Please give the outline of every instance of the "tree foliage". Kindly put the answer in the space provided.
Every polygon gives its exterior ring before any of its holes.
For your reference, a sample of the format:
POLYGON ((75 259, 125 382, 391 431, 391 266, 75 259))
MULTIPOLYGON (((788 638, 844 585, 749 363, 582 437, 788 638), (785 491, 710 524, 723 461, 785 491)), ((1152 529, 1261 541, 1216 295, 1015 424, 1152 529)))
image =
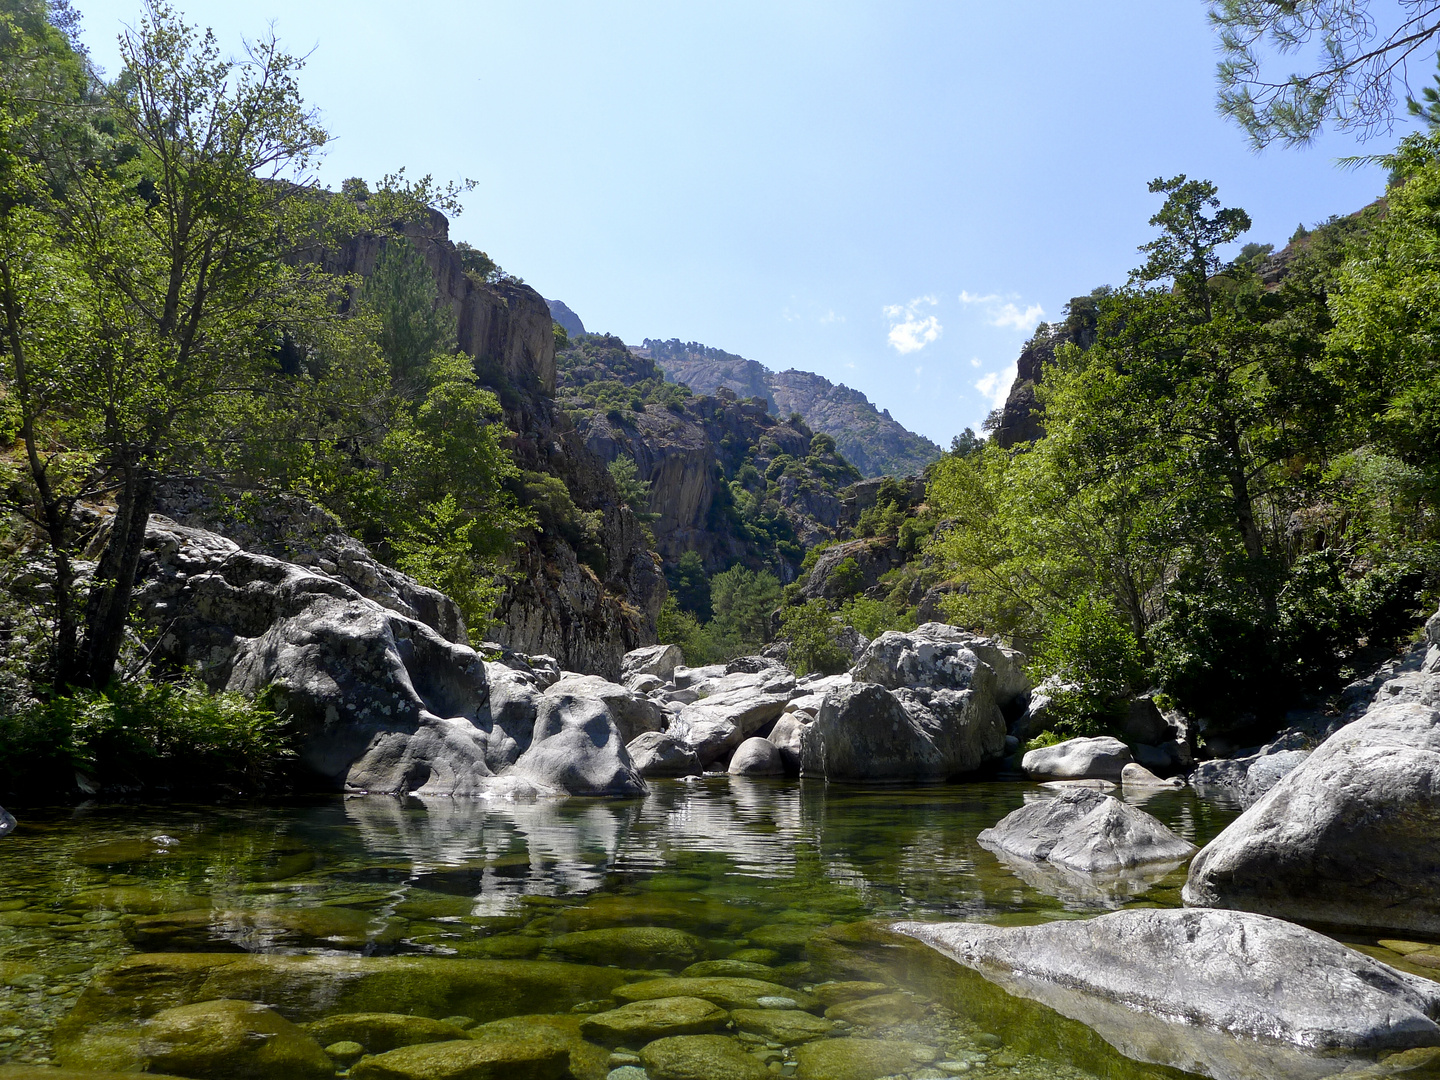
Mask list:
POLYGON ((1440 25, 1440 5, 1431 0, 1395 0, 1377 5, 1368 0, 1210 0, 1209 18, 1219 37, 1222 58, 1218 66, 1219 110, 1241 126, 1256 149, 1277 141, 1287 146, 1308 145, 1327 122, 1364 138, 1391 131, 1398 106, 1396 84, 1406 85, 1410 60, 1434 56, 1440 25), (1299 58, 1299 69, 1281 75, 1286 56, 1299 58))

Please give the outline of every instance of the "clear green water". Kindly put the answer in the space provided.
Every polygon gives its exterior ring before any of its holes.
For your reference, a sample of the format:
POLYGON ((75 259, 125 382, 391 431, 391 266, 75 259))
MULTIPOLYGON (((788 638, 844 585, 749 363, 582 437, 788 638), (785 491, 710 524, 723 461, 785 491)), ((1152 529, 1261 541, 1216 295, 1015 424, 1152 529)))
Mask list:
MULTIPOLYGON (((976 843, 975 835, 1038 793, 1030 785, 994 783, 905 790, 873 790, 720 778, 655 784, 648 799, 631 802, 338 798, 280 807, 103 807, 17 812, 23 827, 0 845, 0 1064, 50 1062, 56 1057, 55 1026, 93 981, 110 995, 136 992, 135 1016, 146 1015, 140 992, 106 983, 107 972, 136 953, 274 953, 377 958, 416 953, 464 961, 494 957, 523 964, 584 959, 566 951, 565 932, 619 925, 665 926, 697 935, 707 960, 734 956, 772 968, 771 981, 802 990, 833 979, 872 978, 908 995, 911 1007, 855 1022, 837 1034, 902 1039, 922 1048, 907 1076, 1175 1076, 1172 1072, 1132 1064, 1052 1014, 980 993, 947 991, 946 975, 911 950, 875 943, 865 919, 1022 921, 1075 916, 1125 904, 1178 905, 1184 870, 1098 893, 1079 881, 1024 879, 976 843)), ((1181 791, 1157 793, 1143 805, 1182 836, 1204 845, 1237 811, 1181 791)), ((634 979, 679 972, 689 958, 630 954, 587 957, 635 970, 634 979)), ((795 1075, 796 1050, 736 1034, 777 1076, 795 1075)), ((387 1011, 413 1011, 397 1000, 387 1011)))

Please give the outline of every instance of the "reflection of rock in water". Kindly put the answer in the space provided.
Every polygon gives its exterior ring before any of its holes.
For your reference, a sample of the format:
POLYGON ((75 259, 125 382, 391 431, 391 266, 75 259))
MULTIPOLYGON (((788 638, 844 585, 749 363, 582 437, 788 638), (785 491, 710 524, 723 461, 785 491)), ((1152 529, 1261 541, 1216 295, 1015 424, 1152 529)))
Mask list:
POLYGON ((523 896, 581 893, 598 889, 639 809, 639 804, 572 800, 513 801, 439 798, 402 800, 372 796, 346 800, 346 813, 369 853, 409 863, 412 883, 436 891, 476 897, 475 915, 502 914, 523 896))
POLYGON ((1183 860, 1165 863, 1153 863, 1116 872, 1092 873, 1070 870, 1048 862, 1028 860, 1011 854, 981 841, 982 845, 1025 885, 1058 899, 1067 910, 1084 911, 1099 908, 1116 909, 1139 897, 1183 864, 1183 860))
POLYGON ((3 837, 14 831, 17 826, 17 822, 15 818, 8 813, 3 807, 0 807, 0 837, 3 837))

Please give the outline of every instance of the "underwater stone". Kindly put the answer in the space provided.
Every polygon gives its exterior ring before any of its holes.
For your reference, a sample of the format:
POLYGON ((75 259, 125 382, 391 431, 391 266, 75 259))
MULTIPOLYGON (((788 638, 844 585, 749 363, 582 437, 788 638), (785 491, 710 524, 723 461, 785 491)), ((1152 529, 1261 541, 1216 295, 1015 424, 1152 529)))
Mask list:
POLYGON ((756 1010, 737 1009, 730 1015, 740 1030, 760 1035, 772 1041, 787 1045, 804 1042, 830 1034, 836 1026, 833 1022, 799 1010, 764 1009, 756 1010))
POLYGON ((615 987, 612 993, 617 1000, 626 1003, 669 997, 694 997, 703 998, 726 1009, 745 1008, 761 1008, 760 999, 767 997, 778 997, 792 999, 800 1009, 814 1008, 815 1000, 808 994, 776 984, 758 980, 741 978, 711 977, 707 978, 660 978, 615 987))
POLYGON ((729 1014, 708 1000, 694 997, 668 997, 633 1002, 616 1009, 583 1018, 580 1029, 585 1038, 608 1046, 637 1045, 668 1036, 710 1034, 724 1029, 729 1020, 729 1014))
POLYGON ((305 1025, 305 1030, 323 1045, 345 1041, 359 1043, 367 1053, 382 1053, 405 1046, 467 1038, 465 1030, 446 1022, 413 1015, 390 1013, 350 1013, 334 1015, 305 1025))
POLYGON ((706 955, 706 944, 693 934, 667 927, 616 927, 563 934, 549 942, 550 948, 569 957, 589 963, 671 968, 682 967, 696 962, 706 955))
POLYGON ((569 1052, 559 1038, 538 1033, 524 1036, 488 1038, 410 1046, 360 1060, 350 1069, 351 1080, 565 1080, 569 1073, 569 1052))
POLYGON ((903 1041, 843 1037, 806 1043, 796 1049, 797 1075, 801 1080, 872 1080, 908 1072, 935 1059, 935 1052, 930 1048, 903 1041))
POLYGON ((716 1035, 696 1035, 666 1038, 650 1043, 641 1050, 641 1060, 651 1080, 768 1080, 769 1074, 764 1063, 747 1051, 736 1040, 716 1035))

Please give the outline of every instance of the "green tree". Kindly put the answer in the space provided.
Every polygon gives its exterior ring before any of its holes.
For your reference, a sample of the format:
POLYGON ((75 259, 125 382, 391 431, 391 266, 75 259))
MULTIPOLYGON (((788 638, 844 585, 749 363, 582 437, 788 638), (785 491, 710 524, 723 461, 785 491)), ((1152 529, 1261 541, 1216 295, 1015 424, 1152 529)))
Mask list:
POLYGON ((637 520, 645 524, 653 523, 660 515, 649 510, 651 482, 639 478, 638 468, 633 458, 620 456, 609 464, 608 470, 619 491, 621 502, 629 507, 637 520))
POLYGON ((1403 82, 1410 57, 1432 55, 1440 28, 1440 9, 1430 0, 1397 0, 1378 18, 1369 0, 1210 0, 1208 17, 1218 34, 1222 58, 1218 67, 1220 110, 1243 128, 1257 150, 1276 140, 1291 147, 1311 143, 1327 121, 1365 137, 1391 130, 1397 107, 1395 80, 1403 82), (1280 56, 1301 54, 1300 69, 1283 75, 1271 70, 1276 60, 1267 59, 1267 52, 1280 56))
POLYGON ((422 390, 431 359, 455 349, 455 316, 448 304, 442 304, 433 274, 415 245, 400 237, 384 244, 374 270, 359 291, 359 302, 378 317, 379 325, 379 348, 390 364, 394 386, 402 393, 416 394, 422 390))
POLYGON ((780 606, 782 591, 778 578, 767 570, 756 572, 740 565, 712 577, 710 583, 714 615, 709 628, 718 646, 728 657, 756 652, 770 638, 770 622, 773 612, 780 606))
POLYGON ((781 620, 780 636, 790 643, 788 663, 797 674, 815 672, 823 674, 837 674, 846 670, 852 662, 849 653, 835 642, 840 624, 825 602, 818 599, 784 609, 781 620))
POLYGON ((670 592, 680 609, 694 616, 702 622, 708 622, 713 614, 710 582, 699 553, 692 551, 682 553, 676 565, 666 572, 670 592))

